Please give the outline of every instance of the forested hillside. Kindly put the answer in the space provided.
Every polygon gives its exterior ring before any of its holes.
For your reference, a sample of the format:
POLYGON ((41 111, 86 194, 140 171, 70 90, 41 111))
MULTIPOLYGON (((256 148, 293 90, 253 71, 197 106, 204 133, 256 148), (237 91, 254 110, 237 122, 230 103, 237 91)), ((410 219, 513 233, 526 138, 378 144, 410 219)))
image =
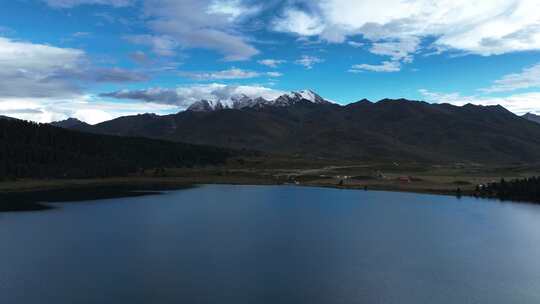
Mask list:
POLYGON ((25 121, 0 118, 0 179, 8 179, 20 177, 49 178, 71 178, 121 176, 136 172, 142 169, 162 167, 186 167, 210 165, 223 163, 234 153, 230 150, 219 148, 139 138, 89 134, 63 129, 46 124, 38 124, 25 121))

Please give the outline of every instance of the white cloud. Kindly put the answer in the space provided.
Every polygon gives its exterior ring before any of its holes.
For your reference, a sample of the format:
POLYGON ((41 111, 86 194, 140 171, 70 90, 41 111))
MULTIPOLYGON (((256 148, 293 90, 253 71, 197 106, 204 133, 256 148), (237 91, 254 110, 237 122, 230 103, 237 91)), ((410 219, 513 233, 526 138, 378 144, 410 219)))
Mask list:
POLYGON ((81 5, 106 5, 116 7, 123 7, 132 5, 134 2, 134 0, 44 0, 49 6, 59 8, 70 8, 81 5))
POLYGON ((15 69, 23 71, 32 70, 43 72, 52 69, 69 69, 78 65, 82 60, 84 56, 84 52, 80 50, 67 48, 62 48, 41 44, 33 44, 28 42, 16 41, 11 39, 0 37, 0 63, 2 66, 2 70, 13 70, 15 69))
POLYGON ((259 60, 258 63, 265 66, 273 68, 277 68, 280 65, 286 62, 285 60, 271 59, 262 59, 264 60, 259 60))
POLYGON ((277 30, 288 32, 303 36, 317 36, 321 39, 331 42, 344 42, 349 37, 359 35, 375 44, 371 50, 385 56, 406 58, 416 51, 418 45, 414 43, 414 39, 431 38, 436 39, 430 47, 441 50, 456 50, 485 56, 519 51, 540 50, 540 0, 499 0, 481 1, 459 0, 393 0, 365 1, 335 0, 296 0, 275 22, 277 30), (308 9, 299 11, 299 3, 308 9), (295 20, 299 15, 302 22, 295 20))
POLYGON ((149 46, 155 54, 162 56, 175 56, 175 51, 178 47, 178 43, 171 37, 164 35, 159 36, 149 35, 132 35, 130 36, 126 36, 125 39, 133 43, 142 45, 149 46))
POLYGON ((360 48, 364 46, 365 46, 365 44, 360 42, 352 41, 348 41, 347 43, 351 46, 356 48, 360 48))
POLYGON ((407 37, 406 39, 402 39, 395 41, 391 41, 377 42, 373 44, 370 50, 371 53, 383 56, 388 56, 394 61, 403 61, 407 63, 411 63, 413 59, 412 54, 418 50, 420 43, 420 39, 416 37, 407 37))
MULTIPOLYGON (((143 13, 141 17, 152 33, 147 35, 136 35, 127 37, 131 42, 150 46, 157 55, 164 56, 172 56, 178 48, 196 48, 209 49, 222 53, 226 61, 237 61, 246 60, 259 53, 257 49, 249 43, 249 38, 242 34, 244 20, 260 12, 263 6, 259 4, 252 4, 252 1, 232 0, 141 0, 143 13)), ((139 1, 133 0, 45 0, 51 7, 68 8, 85 4, 97 4, 118 7, 129 6, 139 1)), ((107 13, 98 13, 93 15, 102 17, 111 23, 116 19, 107 13)))
POLYGON ((239 0, 213 0, 208 7, 208 13, 212 15, 223 15, 228 16, 228 20, 232 22, 240 18, 252 15, 258 13, 262 8, 256 5, 252 6, 245 5, 239 0))
POLYGON ((535 65, 524 69, 519 73, 508 74, 504 76, 500 79, 496 80, 491 87, 479 90, 486 93, 502 92, 511 91, 521 89, 525 89, 537 87, 540 87, 540 63, 535 65))
POLYGON ((258 12, 257 6, 248 6, 239 1, 183 0, 145 0, 144 5, 144 15, 151 30, 156 34, 151 37, 166 37, 174 40, 181 48, 196 48, 211 49, 223 54, 225 60, 230 61, 246 60, 259 53, 257 49, 248 43, 248 39, 240 32, 242 20, 247 17, 258 12))
POLYGON ((267 72, 266 74, 267 76, 275 78, 275 77, 279 77, 283 76, 283 74, 279 72, 267 72))
POLYGON ((98 109, 82 109, 80 110, 76 110, 71 117, 75 118, 90 124, 95 124, 113 119, 115 117, 114 116, 105 111, 98 109))
POLYGON ((324 29, 324 25, 321 19, 316 16, 312 15, 300 10, 296 9, 289 9, 285 11, 285 12, 283 17, 276 20, 274 24, 274 30, 282 32, 290 32, 295 33, 299 35, 306 36, 319 35, 324 29))
POLYGON ((180 109, 184 109, 193 103, 200 100, 211 100, 215 101, 228 99, 232 97, 244 94, 252 98, 262 97, 271 100, 277 98, 285 92, 260 86, 245 86, 227 85, 214 83, 210 84, 189 86, 182 86, 174 89, 162 88, 153 88, 141 90, 125 90, 109 93, 101 94, 102 97, 107 97, 120 99, 139 100, 161 104, 175 105, 180 109))
MULTIPOLYGON (((143 5, 143 18, 151 32, 147 44, 159 43, 150 40, 167 39, 169 47, 155 48, 159 54, 171 55, 179 48, 201 48, 214 50, 223 54, 226 60, 246 60, 260 52, 252 44, 253 39, 245 35, 247 25, 261 24, 261 20, 251 22, 250 18, 270 8, 275 9, 277 5, 285 3, 284 9, 266 25, 275 30, 334 43, 347 43, 356 47, 361 45, 347 39, 360 36, 372 44, 371 50, 377 54, 390 57, 394 61, 398 56, 402 64, 411 61, 414 54, 420 47, 420 41, 435 40, 427 49, 443 50, 484 55, 490 55, 521 51, 540 50, 540 0, 499 0, 481 1, 459 0, 381 0, 377 1, 317 0, 267 1, 272 3, 248 0, 140 0, 143 5), (177 43, 171 45, 170 39, 177 43)), ((137 0, 45 0, 53 7, 71 7, 84 4, 101 4, 119 7, 134 4, 137 0)))
POLYGON ((69 95, 78 90, 76 86, 68 81, 57 76, 65 71, 75 70, 84 62, 84 52, 75 49, 59 48, 47 45, 38 44, 34 44, 27 42, 22 42, 0 37, 0 96, 24 96, 28 97, 37 96, 62 95, 64 96, 69 95))
POLYGON ((363 64, 353 65, 349 71, 350 72, 355 73, 359 73, 364 71, 381 72, 396 72, 400 71, 401 67, 400 63, 396 61, 384 61, 379 65, 363 64))
POLYGON ((295 61, 295 64, 304 66, 307 69, 312 69, 314 65, 320 63, 324 62, 324 60, 315 56, 303 55, 302 57, 295 61))
POLYGON ((118 68, 102 68, 92 66, 83 51, 77 49, 63 48, 42 44, 37 44, 0 37, 0 97, 62 97, 78 95, 85 84, 110 82, 115 83, 147 80, 146 76, 135 72, 118 68))
POLYGON ((534 113, 540 113, 540 92, 533 92, 520 94, 516 94, 504 97, 471 96, 463 96, 458 93, 442 93, 434 92, 424 89, 418 90, 427 102, 442 103, 447 103, 459 106, 462 106, 469 103, 473 104, 489 106, 501 105, 510 111, 519 115, 521 115, 529 112, 534 113))
POLYGON ((45 123, 66 119, 70 117, 77 118, 88 123, 93 124, 108 120, 121 116, 152 112, 150 113, 168 114, 176 111, 177 107, 172 105, 160 104, 148 102, 108 102, 91 95, 80 95, 67 98, 4 98, 0 97, 0 115, 5 115, 21 119, 45 123))

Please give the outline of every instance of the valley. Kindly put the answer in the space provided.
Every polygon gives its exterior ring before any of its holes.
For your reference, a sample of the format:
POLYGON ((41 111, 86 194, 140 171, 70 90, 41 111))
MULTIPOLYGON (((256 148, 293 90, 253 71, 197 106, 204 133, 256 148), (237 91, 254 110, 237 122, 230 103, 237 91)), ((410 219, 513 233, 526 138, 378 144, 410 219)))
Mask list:
POLYGON ((540 125, 526 117, 520 117, 499 106, 489 106, 434 104, 403 99, 374 101, 363 100, 346 105, 338 105, 321 97, 312 91, 304 90, 283 95, 272 101, 238 96, 230 100, 214 102, 201 101, 185 111, 169 115, 144 114, 119 118, 92 125, 73 119, 46 124, 35 124, 14 119, 0 119, 3 129, 0 140, 4 148, 0 150, 11 162, 0 163, 0 171, 4 172, 0 190, 6 194, 61 189, 86 189, 108 187, 128 187, 132 189, 174 188, 200 184, 283 184, 368 190, 384 190, 457 195, 477 195, 477 186, 500 181, 531 177, 540 174, 540 125))

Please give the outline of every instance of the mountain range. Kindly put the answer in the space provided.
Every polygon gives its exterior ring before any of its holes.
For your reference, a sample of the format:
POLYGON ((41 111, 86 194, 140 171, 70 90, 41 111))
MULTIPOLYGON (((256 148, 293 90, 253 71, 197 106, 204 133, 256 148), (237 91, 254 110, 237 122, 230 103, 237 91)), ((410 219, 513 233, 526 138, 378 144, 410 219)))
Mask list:
POLYGON ((310 157, 342 159, 383 160, 405 160, 431 162, 459 162, 464 161, 486 163, 540 162, 540 125, 512 113, 501 106, 480 106, 469 104, 461 107, 448 104, 434 104, 403 99, 384 99, 374 103, 365 99, 346 105, 340 105, 324 99, 312 91, 306 90, 283 95, 273 100, 258 98, 253 99, 243 95, 226 100, 212 101, 202 100, 193 104, 185 111, 169 115, 145 114, 121 117, 92 126, 80 122, 56 124, 70 129, 103 134, 127 136, 137 136, 181 142, 210 145, 239 149, 252 149, 272 153, 310 157))
POLYGON ((330 104, 331 102, 327 101, 311 90, 303 90, 301 91, 284 94, 273 100, 268 100, 261 97, 251 98, 244 94, 236 95, 229 98, 213 101, 205 100, 201 100, 194 103, 187 110, 202 112, 213 111, 227 109, 244 109, 251 108, 274 107, 287 107, 302 102, 310 102, 316 104, 330 104))

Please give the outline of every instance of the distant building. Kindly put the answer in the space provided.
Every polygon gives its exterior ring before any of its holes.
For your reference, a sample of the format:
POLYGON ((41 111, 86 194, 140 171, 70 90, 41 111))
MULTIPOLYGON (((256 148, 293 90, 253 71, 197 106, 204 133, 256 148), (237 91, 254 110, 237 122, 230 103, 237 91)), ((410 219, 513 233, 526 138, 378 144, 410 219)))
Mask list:
POLYGON ((402 177, 398 177, 397 180, 401 182, 411 183, 409 182, 411 182, 411 178, 408 176, 400 176, 402 177))

